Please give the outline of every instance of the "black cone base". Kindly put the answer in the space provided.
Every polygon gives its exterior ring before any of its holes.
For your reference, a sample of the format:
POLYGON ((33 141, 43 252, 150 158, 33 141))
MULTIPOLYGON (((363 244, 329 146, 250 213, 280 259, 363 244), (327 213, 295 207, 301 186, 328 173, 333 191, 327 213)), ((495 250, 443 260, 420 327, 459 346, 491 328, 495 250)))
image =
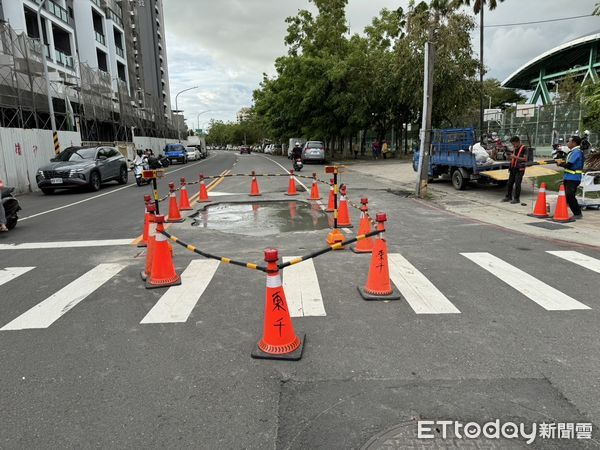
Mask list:
POLYGON ((392 285, 392 293, 388 295, 376 295, 368 293, 362 287, 358 286, 357 288, 360 294, 364 300, 369 301, 395 300, 401 299, 402 297, 400 293, 395 286, 392 285))
POLYGON ((259 349, 257 343, 251 353, 251 357, 255 359, 283 360, 297 361, 301 359, 306 338, 306 334, 300 334, 301 338, 300 339, 301 343, 299 347, 294 351, 289 353, 283 354, 274 354, 266 353, 259 349))

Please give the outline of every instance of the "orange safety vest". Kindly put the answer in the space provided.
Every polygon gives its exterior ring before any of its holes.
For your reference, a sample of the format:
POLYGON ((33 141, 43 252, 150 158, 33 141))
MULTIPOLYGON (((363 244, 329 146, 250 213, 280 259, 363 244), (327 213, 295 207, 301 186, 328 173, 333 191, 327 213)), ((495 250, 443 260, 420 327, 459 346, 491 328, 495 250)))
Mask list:
MULTIPOLYGON (((516 168, 518 167, 520 171, 525 171, 525 167, 519 167, 518 163, 519 164, 522 164, 516 159, 512 159, 510 163, 510 167, 512 168, 516 168)), ((525 147, 523 144, 519 149, 517 154, 516 157, 516 158, 520 158, 522 153, 525 148, 525 147)))

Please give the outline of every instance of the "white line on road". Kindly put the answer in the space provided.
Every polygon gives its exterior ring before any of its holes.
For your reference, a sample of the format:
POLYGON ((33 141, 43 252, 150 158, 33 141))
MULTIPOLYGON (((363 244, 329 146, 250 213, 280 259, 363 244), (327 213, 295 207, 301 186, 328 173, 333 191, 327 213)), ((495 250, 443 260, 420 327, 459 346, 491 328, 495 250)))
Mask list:
POLYGON ((591 308, 552 287, 523 271, 488 253, 483 252, 481 253, 460 253, 464 256, 497 277, 501 280, 538 304, 547 310, 586 310, 591 308))
MULTIPOLYGON (((308 260, 301 263, 287 267, 283 271, 283 285, 287 302, 291 317, 326 316, 321 292, 314 264, 312 260, 308 260)), ((283 257, 284 263, 297 257, 295 257, 283 257)))
POLYGON ((394 253, 390 253, 388 257, 390 273, 390 278, 416 313, 419 314, 456 314, 460 312, 425 276, 400 254, 394 253))
POLYGON ((35 268, 36 267, 7 267, 0 270, 0 286, 4 284, 21 275, 22 275, 35 268))
POLYGON ((21 315, 0 329, 0 331, 15 330, 47 328, 53 323, 87 297, 126 266, 119 264, 100 264, 43 301, 21 315))
POLYGON ((94 247, 111 246, 122 246, 131 244, 131 239, 113 239, 111 240, 93 240, 71 241, 41 242, 13 244, 0 244, 0 250, 25 250, 38 249, 69 248, 94 247))
POLYGON ((573 251, 548 251, 547 253, 551 254, 593 271, 600 273, 600 260, 593 258, 581 253, 573 251))
MULTIPOLYGON (((262 155, 255 155, 266 159, 276 164, 283 169, 286 173, 290 174, 290 171, 289 171, 282 165, 278 162, 266 156, 262 155)), ((295 176, 294 179, 302 186, 303 186, 307 193, 310 193, 310 189, 297 178, 295 176)), ((318 200, 316 202, 320 207, 324 212, 326 210, 326 206, 322 201, 318 200)), ((342 228, 342 229, 346 234, 350 234, 353 232, 348 228, 342 228)))
POLYGON ((182 285, 170 287, 168 291, 163 295, 155 305, 147 314, 140 323, 144 324, 153 323, 171 323, 186 322, 193 309, 207 287, 214 275, 220 263, 215 260, 192 260, 181 276, 182 285))
MULTIPOLYGON (((120 191, 137 185, 134 183, 116 189, 75 202, 48 210, 28 216, 18 219, 21 221, 30 219, 57 211, 74 206, 100 198, 120 191)), ((164 175, 167 175, 194 166, 203 162, 211 158, 212 156, 202 160, 190 165, 185 165, 182 167, 177 169, 171 170, 164 175)))

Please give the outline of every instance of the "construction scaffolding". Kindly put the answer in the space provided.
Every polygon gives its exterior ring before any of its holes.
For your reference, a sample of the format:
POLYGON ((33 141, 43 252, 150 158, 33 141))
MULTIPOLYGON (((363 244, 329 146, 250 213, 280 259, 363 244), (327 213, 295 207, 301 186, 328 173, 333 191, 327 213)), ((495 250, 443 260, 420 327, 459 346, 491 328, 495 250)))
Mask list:
POLYGON ((58 130, 72 131, 79 130, 83 141, 100 141, 104 142, 131 141, 133 126, 136 135, 167 138, 176 136, 176 132, 170 123, 159 126, 155 123, 156 112, 154 106, 137 101, 137 91, 131 95, 125 82, 118 78, 112 79, 110 74, 81 63, 73 56, 73 66, 64 71, 50 70, 48 79, 44 79, 42 56, 49 53, 46 45, 43 50, 39 39, 29 37, 24 33, 17 33, 6 23, 0 23, 0 127, 51 129, 46 82, 49 86, 58 130))

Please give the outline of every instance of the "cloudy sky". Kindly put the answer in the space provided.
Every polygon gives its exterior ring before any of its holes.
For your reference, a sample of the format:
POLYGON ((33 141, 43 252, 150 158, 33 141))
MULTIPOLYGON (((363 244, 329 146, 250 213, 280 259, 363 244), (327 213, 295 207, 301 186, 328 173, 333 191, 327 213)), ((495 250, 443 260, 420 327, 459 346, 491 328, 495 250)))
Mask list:
MULTIPOLYGON (((273 60, 286 52, 283 42, 286 29, 285 18, 311 6, 307 0, 164 0, 164 8, 171 93, 174 109, 175 93, 188 87, 198 85, 199 89, 182 94, 179 98, 179 108, 184 110, 189 128, 196 128, 198 121, 203 129, 210 119, 234 120, 236 112, 243 106, 250 106, 253 92, 261 80, 263 73, 274 74, 273 60)), ((600 31, 600 17, 527 25, 485 28, 485 63, 489 71, 488 76, 503 79, 530 59, 555 46, 580 36, 600 31)), ((590 14, 597 0, 506 0, 496 10, 486 14, 486 25, 508 24, 568 17, 590 14)), ((408 0, 349 0, 347 15, 352 33, 360 32, 382 8, 394 9, 400 6, 406 7, 408 0)), ((478 30, 473 37, 473 45, 479 49, 478 30)))

